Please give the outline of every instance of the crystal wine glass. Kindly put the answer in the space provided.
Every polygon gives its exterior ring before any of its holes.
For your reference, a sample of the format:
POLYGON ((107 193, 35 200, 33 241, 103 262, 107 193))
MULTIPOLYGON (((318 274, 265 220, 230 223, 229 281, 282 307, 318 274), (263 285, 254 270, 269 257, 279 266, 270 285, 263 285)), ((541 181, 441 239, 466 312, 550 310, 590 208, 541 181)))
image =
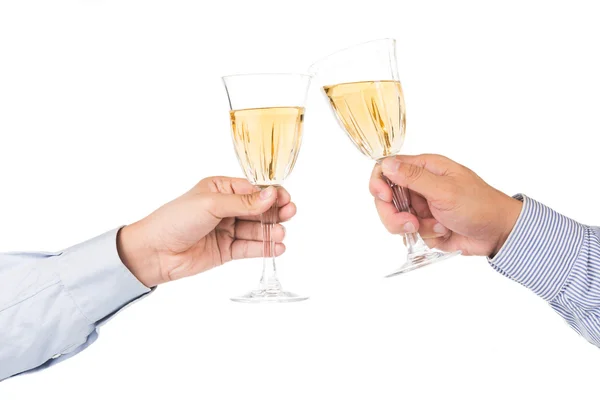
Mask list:
MULTIPOLYGON (((385 158, 399 153, 404 142, 406 122, 404 97, 398 74, 396 58, 396 43, 394 39, 381 39, 353 46, 330 55, 312 65, 309 73, 318 80, 341 126, 355 145, 363 154, 379 163, 385 158)), ((408 253, 406 262, 386 277, 399 275, 448 258, 461 252, 447 253, 429 249, 418 233, 406 233, 405 237, 408 253)), ((390 185, 393 195, 393 203, 399 212, 412 212, 409 193, 383 176, 384 180, 390 185)))
MULTIPOLYGON (((233 141, 237 157, 246 177, 252 184, 261 189, 270 186, 278 187, 291 172, 296 161, 301 143, 306 98, 311 79, 310 75, 296 74, 246 74, 225 76, 223 80, 230 104, 230 117, 233 141)), ((274 224, 278 222, 278 207, 276 203, 260 216, 263 235, 263 273, 257 288, 243 295, 232 298, 233 301, 257 303, 266 302, 272 303, 300 301, 309 298, 283 290, 276 273, 275 246, 271 232, 274 224)))

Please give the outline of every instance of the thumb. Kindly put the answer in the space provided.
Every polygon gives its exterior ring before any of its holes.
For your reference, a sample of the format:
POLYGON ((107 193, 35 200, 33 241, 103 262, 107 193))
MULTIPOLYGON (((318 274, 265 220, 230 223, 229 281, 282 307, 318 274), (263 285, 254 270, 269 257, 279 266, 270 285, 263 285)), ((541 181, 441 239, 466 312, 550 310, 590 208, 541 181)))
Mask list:
POLYGON ((435 174, 425 167, 425 163, 419 161, 418 157, 407 158, 399 156, 385 158, 382 163, 382 170, 384 175, 390 180, 400 186, 407 188, 416 192, 428 199, 434 199, 439 197, 442 193, 443 177, 435 174))
POLYGON ((270 187, 248 194, 230 194, 214 193, 209 196, 208 209, 214 216, 221 219, 229 217, 248 216, 259 215, 268 210, 274 204, 277 199, 277 190, 271 186, 270 187))

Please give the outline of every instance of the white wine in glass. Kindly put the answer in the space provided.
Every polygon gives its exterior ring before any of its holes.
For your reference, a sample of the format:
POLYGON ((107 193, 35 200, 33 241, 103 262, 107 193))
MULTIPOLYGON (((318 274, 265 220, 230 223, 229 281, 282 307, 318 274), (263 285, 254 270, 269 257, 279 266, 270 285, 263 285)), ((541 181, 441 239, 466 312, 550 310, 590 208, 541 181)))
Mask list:
MULTIPOLYGON (((399 154, 404 142, 406 123, 404 96, 397 69, 396 54, 396 43, 394 39, 383 39, 360 44, 335 53, 312 65, 309 72, 318 79, 341 126, 358 149, 365 155, 378 163, 387 157, 399 154)), ((460 252, 446 253, 428 248, 418 233, 406 233, 405 237, 408 250, 406 262, 386 277, 396 276, 459 254, 460 252)), ((389 184, 393 195, 393 203, 399 212, 412 212, 410 205, 410 196, 405 189, 395 184, 384 176, 384 180, 389 184)))
POLYGON ((271 107, 265 108, 234 110, 230 111, 233 139, 237 155, 245 174, 256 186, 267 186, 281 182, 290 173, 294 166, 300 147, 302 135, 302 128, 304 113, 304 107, 271 107))
MULTIPOLYGON (((252 184, 261 189, 270 186, 278 187, 292 171, 297 159, 302 140, 302 132, 305 110, 304 106, 311 76, 298 74, 247 74, 223 77, 230 105, 230 118, 233 141, 237 157, 246 177, 252 184)), ((277 275, 275 259, 275 244, 271 235, 273 227, 278 221, 279 210, 276 202, 272 207, 261 215, 261 224, 263 236, 263 272, 257 288, 245 294, 232 298, 233 301, 255 303, 271 303, 300 301, 309 298, 283 290, 277 275)))
POLYGON ((368 81, 364 82, 344 83, 324 87, 323 89, 350 138, 362 153, 376 160, 398 153, 403 145, 405 132, 405 110, 402 89, 399 81, 368 81))

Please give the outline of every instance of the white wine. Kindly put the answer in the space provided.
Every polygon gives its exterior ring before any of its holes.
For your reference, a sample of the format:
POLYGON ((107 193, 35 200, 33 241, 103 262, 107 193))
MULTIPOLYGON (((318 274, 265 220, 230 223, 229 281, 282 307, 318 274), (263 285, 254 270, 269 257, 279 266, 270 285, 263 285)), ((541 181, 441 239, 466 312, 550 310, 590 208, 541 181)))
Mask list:
POLYGON ((304 114, 304 107, 273 107, 250 109, 234 110, 230 113, 234 144, 238 158, 248 180, 255 185, 264 186, 281 184, 294 167, 301 143, 304 114))
POLYGON ((326 86, 322 89, 328 97, 341 125, 345 128, 350 138, 360 151, 372 159, 376 160, 399 153, 404 140, 406 119, 403 94, 400 82, 396 81, 365 81, 339 84, 330 86, 326 86))

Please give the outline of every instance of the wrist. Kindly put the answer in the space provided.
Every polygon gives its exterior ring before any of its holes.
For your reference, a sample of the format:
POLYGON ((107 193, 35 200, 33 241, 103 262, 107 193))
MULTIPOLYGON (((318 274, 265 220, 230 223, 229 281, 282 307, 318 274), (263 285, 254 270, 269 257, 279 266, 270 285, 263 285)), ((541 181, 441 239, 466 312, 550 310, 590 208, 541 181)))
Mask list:
POLYGON ((515 226, 521 212, 523 205, 521 201, 502 193, 501 194, 503 198, 498 208, 500 216, 498 224, 499 229, 493 249, 491 253, 488 257, 493 258, 501 249, 515 226))
POLYGON ((157 262, 156 252, 149 246, 139 222, 126 226, 120 229, 117 235, 117 250, 122 262, 138 280, 148 288, 152 288, 163 282, 157 262))

